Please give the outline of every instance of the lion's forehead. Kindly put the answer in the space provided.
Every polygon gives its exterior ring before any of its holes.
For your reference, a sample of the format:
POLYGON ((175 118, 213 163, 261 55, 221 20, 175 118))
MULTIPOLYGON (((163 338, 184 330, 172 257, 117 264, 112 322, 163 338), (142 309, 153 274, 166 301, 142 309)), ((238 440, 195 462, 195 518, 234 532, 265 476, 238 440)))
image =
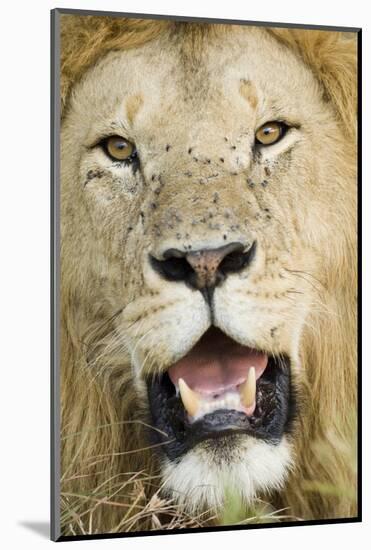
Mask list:
POLYGON ((270 113, 278 115, 283 109, 286 115, 300 116, 300 106, 305 104, 305 110, 319 98, 314 79, 309 69, 290 52, 278 43, 262 29, 243 27, 223 34, 219 37, 204 43, 203 47, 185 53, 182 41, 172 42, 170 38, 164 36, 132 50, 109 53, 88 72, 80 85, 76 87, 74 98, 74 109, 92 123, 98 120, 127 115, 127 101, 134 96, 140 99, 140 109, 135 128, 139 136, 143 129, 147 135, 177 131, 180 141, 182 134, 209 128, 210 123, 223 128, 254 125, 257 117, 270 113), (289 92, 290 102, 286 101, 289 92))

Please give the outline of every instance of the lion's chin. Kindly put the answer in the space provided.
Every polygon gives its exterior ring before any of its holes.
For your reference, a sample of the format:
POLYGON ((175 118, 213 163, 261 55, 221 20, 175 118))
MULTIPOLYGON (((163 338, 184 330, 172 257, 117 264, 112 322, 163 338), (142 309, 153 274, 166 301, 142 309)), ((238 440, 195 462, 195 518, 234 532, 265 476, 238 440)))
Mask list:
POLYGON ((285 436, 275 445, 243 435, 219 438, 217 445, 215 441, 205 441, 185 454, 182 458, 175 461, 165 457, 162 464, 163 486, 163 492, 191 513, 201 512, 207 509, 217 513, 225 506, 225 499, 233 495, 246 506, 252 503, 258 494, 282 489, 288 474, 292 468, 293 462, 291 447, 285 436))
POLYGON ((243 346, 233 340, 218 329, 211 327, 186 355, 161 375, 147 381, 148 395, 152 425, 156 428, 153 433, 168 460, 178 461, 187 455, 194 456, 191 451, 213 454, 220 457, 233 451, 235 457, 242 445, 250 449, 253 441, 276 448, 282 441, 284 434, 289 432, 294 414, 294 394, 292 390, 290 362, 288 356, 272 357, 262 351, 243 346))

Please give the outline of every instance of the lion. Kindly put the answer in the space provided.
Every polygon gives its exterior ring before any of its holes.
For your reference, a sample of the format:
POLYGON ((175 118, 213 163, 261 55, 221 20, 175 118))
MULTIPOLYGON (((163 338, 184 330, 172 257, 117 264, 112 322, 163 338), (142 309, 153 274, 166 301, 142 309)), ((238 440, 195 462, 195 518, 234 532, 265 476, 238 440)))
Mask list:
POLYGON ((60 304, 62 527, 64 534, 83 534, 218 524, 229 491, 247 510, 262 501, 287 519, 316 520, 357 517, 356 450, 357 373, 356 366, 356 190, 356 143, 357 49, 355 33, 95 16, 61 15, 61 243, 60 304))

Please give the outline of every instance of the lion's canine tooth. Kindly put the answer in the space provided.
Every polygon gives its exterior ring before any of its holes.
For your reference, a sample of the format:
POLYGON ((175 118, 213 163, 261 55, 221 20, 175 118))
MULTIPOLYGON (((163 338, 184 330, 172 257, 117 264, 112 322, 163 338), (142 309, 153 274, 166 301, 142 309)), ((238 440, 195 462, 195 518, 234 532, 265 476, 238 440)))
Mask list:
POLYGON ((190 416, 195 416, 199 410, 201 402, 200 397, 197 392, 193 391, 186 383, 181 377, 178 382, 181 399, 185 408, 190 416))
POLYGON ((254 404, 256 395, 256 378, 255 367, 250 367, 247 378, 243 385, 241 385, 240 390, 241 401, 244 406, 248 408, 254 404))

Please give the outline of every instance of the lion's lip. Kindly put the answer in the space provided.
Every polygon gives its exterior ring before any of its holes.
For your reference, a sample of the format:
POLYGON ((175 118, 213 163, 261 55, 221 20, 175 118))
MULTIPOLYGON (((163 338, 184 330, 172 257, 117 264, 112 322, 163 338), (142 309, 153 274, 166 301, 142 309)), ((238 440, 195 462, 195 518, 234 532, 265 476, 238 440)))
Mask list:
POLYGON ((238 434, 276 443, 280 441, 285 431, 289 430, 295 407, 294 395, 291 390, 291 373, 289 356, 281 354, 276 357, 237 343, 218 329, 211 327, 186 355, 168 368, 166 372, 147 380, 148 397, 153 425, 165 435, 156 432, 155 439, 166 443, 164 450, 170 459, 177 459, 195 446, 206 440, 238 434))
MULTIPOLYGON (((152 424, 161 431, 149 436, 166 444, 163 450, 171 460, 176 459, 203 441, 233 434, 241 434, 270 442, 274 444, 281 440, 283 434, 291 429, 292 421, 295 415, 295 395, 291 390, 291 377, 290 358, 284 354, 277 358, 269 355, 266 367, 256 383, 255 390, 255 401, 251 408, 241 408, 238 403, 230 405, 230 389, 221 397, 222 401, 217 408, 214 403, 208 408, 196 411, 194 416, 190 415, 184 404, 182 397, 170 377, 168 372, 153 377, 147 381, 148 395, 152 424)), ((204 397, 208 404, 213 401, 213 397, 205 394, 204 397)))
POLYGON ((218 396, 244 383, 247 379, 251 368, 255 367, 255 376, 258 380, 267 366, 268 356, 264 353, 242 345, 233 340, 221 331, 211 327, 187 354, 168 369, 168 374, 174 385, 178 387, 179 379, 183 379, 188 387, 202 396, 218 396))

